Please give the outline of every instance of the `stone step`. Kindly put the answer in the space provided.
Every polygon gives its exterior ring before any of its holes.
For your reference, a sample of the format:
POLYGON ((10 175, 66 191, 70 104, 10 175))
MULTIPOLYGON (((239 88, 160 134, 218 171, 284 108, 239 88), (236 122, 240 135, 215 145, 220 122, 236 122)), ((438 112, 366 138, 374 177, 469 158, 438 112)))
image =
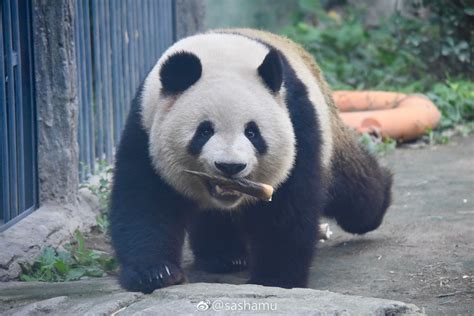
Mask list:
POLYGON ((311 289, 286 289, 253 285, 240 285, 209 283, 197 283, 174 286, 156 291, 149 295, 126 292, 120 289, 115 280, 110 278, 103 278, 64 283, 14 282, 0 284, 0 314, 5 315, 163 315, 199 314, 205 311, 205 315, 224 314, 260 314, 323 315, 423 315, 422 311, 415 305, 384 299, 347 295, 311 289))

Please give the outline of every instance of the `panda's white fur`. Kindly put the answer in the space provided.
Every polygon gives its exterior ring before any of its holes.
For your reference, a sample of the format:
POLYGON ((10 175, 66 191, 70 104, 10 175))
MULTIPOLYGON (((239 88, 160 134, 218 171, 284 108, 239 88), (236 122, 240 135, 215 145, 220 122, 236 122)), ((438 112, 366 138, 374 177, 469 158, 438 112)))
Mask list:
MULTIPOLYGON (((246 163, 247 167, 241 175, 276 187, 286 179, 291 170, 295 155, 295 139, 288 111, 283 101, 284 91, 275 96, 269 93, 256 71, 268 52, 268 47, 244 37, 230 34, 210 34, 194 36, 180 41, 169 49, 160 59, 149 75, 145 82, 142 99, 142 108, 143 125, 150 135, 150 155, 157 170, 175 189, 200 202, 201 207, 232 208, 238 204, 224 205, 211 198, 202 182, 183 173, 183 169, 199 169, 203 167, 214 174, 212 161, 246 163), (200 60, 202 65, 202 76, 200 80, 177 98, 160 94, 161 88, 159 73, 162 64, 172 54, 181 51, 193 52, 200 60), (204 147, 199 159, 201 166, 196 166, 196 161, 185 149, 200 122, 209 117, 216 125, 216 134, 204 147), (267 154, 258 158, 255 149, 243 133, 243 128, 247 122, 253 120, 258 124, 269 149, 267 154)), ((252 198, 246 196, 247 201, 252 198)))
MULTIPOLYGON (((284 85, 277 95, 272 95, 264 85, 256 70, 269 52, 269 48, 260 42, 240 35, 221 33, 208 33, 194 36, 181 40, 167 50, 149 74, 144 84, 142 99, 142 112, 143 124, 150 136, 150 153, 155 167, 159 172, 175 189, 200 202, 201 207, 231 208, 239 204, 223 205, 210 198, 202 182, 182 173, 183 169, 200 168, 185 149, 199 123, 207 117, 211 117, 218 124, 216 134, 204 147, 199 160, 206 171, 215 172, 212 161, 244 162, 248 165, 241 175, 276 187, 285 181, 291 170, 295 156, 295 138, 285 101, 284 85), (201 60, 203 77, 178 98, 161 94, 160 71, 162 65, 172 54, 183 51, 193 53, 201 60), (255 120, 260 127, 264 138, 268 143, 269 151, 264 157, 257 157, 255 150, 243 134, 242 126, 249 120, 255 120)), ((323 141, 322 148, 322 163, 329 168, 332 150, 332 137, 328 107, 318 83, 299 55, 281 45, 274 45, 284 54, 302 82, 308 86, 308 97, 315 106, 316 117, 322 130, 323 141)))

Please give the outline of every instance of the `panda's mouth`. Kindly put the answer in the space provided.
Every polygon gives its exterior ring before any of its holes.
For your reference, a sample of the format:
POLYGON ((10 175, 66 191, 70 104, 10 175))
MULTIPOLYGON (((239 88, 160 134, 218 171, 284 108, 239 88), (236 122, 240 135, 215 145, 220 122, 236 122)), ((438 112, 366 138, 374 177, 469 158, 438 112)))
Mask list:
POLYGON ((221 185, 208 181, 207 184, 208 189, 211 196, 216 199, 227 202, 234 202, 241 198, 243 194, 239 192, 229 188, 227 188, 221 185))

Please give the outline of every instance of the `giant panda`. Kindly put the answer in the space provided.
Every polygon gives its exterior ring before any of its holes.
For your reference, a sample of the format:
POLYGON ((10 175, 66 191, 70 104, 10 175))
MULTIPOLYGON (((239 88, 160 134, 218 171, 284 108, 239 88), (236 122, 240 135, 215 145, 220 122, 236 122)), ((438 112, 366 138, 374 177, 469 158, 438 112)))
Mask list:
POLYGON ((318 238, 317 229, 321 215, 333 218, 347 233, 362 234, 374 230, 380 225, 391 200, 392 174, 387 168, 381 167, 374 157, 358 145, 356 138, 343 126, 322 73, 314 60, 303 48, 286 38, 262 31, 247 29, 227 29, 211 31, 182 39, 167 49, 149 73, 135 96, 116 155, 110 210, 111 238, 120 266, 119 283, 127 290, 149 293, 156 289, 184 282, 186 278, 180 264, 186 231, 195 259, 196 268, 212 272, 224 273, 249 269, 249 283, 287 288, 307 287, 309 268, 318 238), (265 202, 234 191, 222 190, 216 185, 184 173, 186 169, 235 178, 245 178, 272 185, 275 189, 272 202, 265 202))

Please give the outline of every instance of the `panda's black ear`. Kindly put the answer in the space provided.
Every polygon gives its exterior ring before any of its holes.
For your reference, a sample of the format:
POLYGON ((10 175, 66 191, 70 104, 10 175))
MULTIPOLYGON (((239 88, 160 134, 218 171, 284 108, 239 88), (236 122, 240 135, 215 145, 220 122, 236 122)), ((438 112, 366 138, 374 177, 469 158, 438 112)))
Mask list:
POLYGON ((264 59, 262 63, 258 68, 258 72, 261 77, 267 86, 272 92, 276 92, 280 90, 282 83, 283 79, 282 66, 282 62, 278 51, 272 48, 268 53, 264 59))
POLYGON ((185 91, 188 88, 198 81, 202 73, 202 67, 199 58, 195 55, 189 52, 178 52, 171 55, 162 65, 160 71, 160 78, 163 89, 164 92, 173 94, 185 91))

